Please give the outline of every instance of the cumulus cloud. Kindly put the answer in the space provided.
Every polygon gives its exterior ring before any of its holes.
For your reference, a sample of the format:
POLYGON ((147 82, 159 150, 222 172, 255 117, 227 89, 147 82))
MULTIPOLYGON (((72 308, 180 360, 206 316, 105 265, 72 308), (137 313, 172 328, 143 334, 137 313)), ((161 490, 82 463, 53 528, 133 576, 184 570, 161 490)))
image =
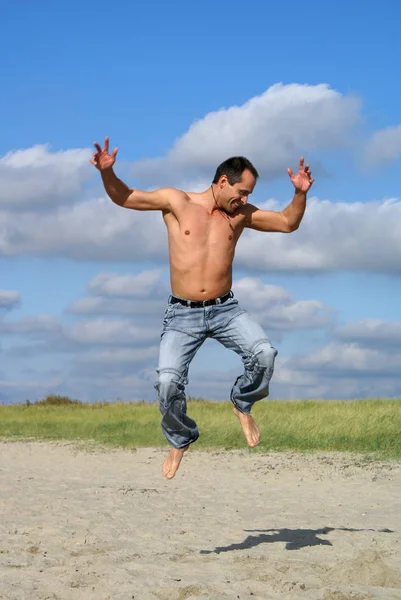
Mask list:
POLYGON ((397 160, 401 155, 401 125, 386 128, 375 132, 369 140, 365 148, 365 160, 369 166, 383 166, 397 160))
POLYGON ((116 348, 109 351, 97 352, 84 355, 80 361, 75 361, 69 372, 72 377, 93 377, 102 379, 111 377, 115 378, 118 377, 118 383, 114 382, 114 394, 116 389, 121 390, 120 384, 121 378, 129 377, 139 372, 143 371, 144 367, 149 368, 149 365, 154 365, 153 374, 153 379, 156 379, 156 364, 159 351, 158 345, 153 345, 148 347, 130 348, 116 348))
POLYGON ((75 352, 86 351, 93 347, 119 346, 124 347, 131 346, 138 347, 157 342, 160 336, 161 322, 153 323, 149 325, 138 325, 130 319, 119 318, 115 319, 99 318, 84 320, 79 320, 70 326, 63 324, 53 317, 48 315, 38 315, 40 316, 25 317, 12 321, 0 320, 0 331, 1 335, 15 336, 31 340, 25 348, 19 348, 18 352, 26 356, 51 352, 75 352), (33 339, 35 344, 30 344, 33 339))
POLYGON ((317 372, 321 375, 336 377, 340 375, 342 377, 355 375, 359 377, 378 377, 391 376, 398 377, 401 358, 401 352, 397 353, 375 349, 365 348, 356 343, 342 343, 334 341, 308 355, 303 357, 294 357, 285 365, 297 371, 302 371, 317 372))
POLYGON ((208 175, 209 181, 218 164, 230 156, 238 154, 245 155, 253 161, 264 178, 271 179, 286 172, 288 166, 299 159, 300 153, 316 150, 331 149, 344 146, 349 142, 351 132, 359 117, 359 102, 356 98, 346 97, 324 84, 314 86, 294 84, 275 84, 260 95, 252 98, 241 106, 234 106, 209 113, 204 118, 193 123, 187 132, 179 138, 165 157, 138 161, 134 166, 134 173, 142 179, 151 183, 165 185, 175 178, 208 175))
MULTIPOLYGON (((17 338, 19 346, 11 345, 6 352, 6 358, 18 356, 21 365, 33 356, 56 355, 62 353, 67 356, 60 364, 60 393, 67 393, 63 387, 68 383, 70 394, 80 388, 80 395, 94 399, 123 397, 149 400, 156 398, 153 386, 155 379, 163 310, 168 296, 161 296, 162 273, 158 270, 150 270, 134 275, 101 272, 89 282, 86 292, 97 295, 82 299, 70 309, 70 313, 82 313, 95 318, 77 319, 71 324, 62 323, 50 315, 29 316, 0 323, 0 333, 17 338), (119 314, 117 318, 99 317, 106 301, 109 314, 117 315, 122 303, 126 303, 127 317, 119 314), (136 376, 142 381, 141 386, 134 389, 130 387, 136 376), (149 306, 152 298, 154 302, 151 309, 159 313, 151 318, 149 306), (84 301, 96 301, 94 305, 83 306, 84 301), (136 295, 138 284, 142 287, 141 295, 136 295), (153 298, 156 289, 161 297, 153 298)), ((256 278, 243 278, 234 282, 234 292, 245 308, 253 312, 256 318, 269 327, 284 331, 308 327, 321 327, 330 322, 330 309, 321 303, 311 300, 298 302, 283 287, 266 285, 256 278)), ((216 399, 227 397, 229 390, 225 371, 218 382, 211 375, 208 391, 202 383, 197 392, 199 376, 192 381, 188 392, 198 396, 214 389, 212 396, 216 399)), ((229 370, 227 378, 234 381, 234 376, 229 370)), ((57 393, 50 386, 47 393, 57 393)))
POLYGON ((13 321, 0 321, 0 333, 12 335, 43 336, 49 334, 49 333, 60 332, 62 328, 59 322, 53 316, 47 315, 36 315, 34 316, 29 316, 20 318, 13 321))
POLYGON ((332 341, 308 354, 283 357, 277 359, 273 385, 274 397, 288 399, 316 398, 331 399, 345 399, 375 397, 401 397, 401 377, 398 366, 401 359, 401 352, 394 353, 391 349, 378 349, 364 348, 355 342, 349 343, 343 343, 336 341, 332 341))
POLYGON ((17 291, 5 290, 0 290, 0 311, 5 310, 3 311, 8 311, 14 308, 20 303, 21 299, 20 295, 17 291))
POLYGON ((337 378, 326 377, 318 373, 313 374, 305 373, 300 374, 293 369, 276 369, 271 388, 271 398, 289 400, 318 399, 347 400, 369 398, 399 398, 401 394, 401 381, 398 377, 367 378, 349 377, 338 375, 337 378))
POLYGON ((102 272, 95 276, 87 285, 87 290, 92 296, 79 299, 68 308, 68 312, 73 314, 94 315, 127 315, 145 320, 152 318, 157 318, 161 319, 165 308, 166 302, 171 292, 168 284, 162 279, 163 271, 159 269, 152 269, 141 272, 137 275, 108 273, 102 272))
POLYGON ((107 371, 104 375, 96 368, 90 369, 86 369, 82 372, 78 367, 70 372, 74 377, 72 385, 70 384, 73 395, 85 402, 106 401, 120 400, 127 401, 154 401, 158 398, 156 392, 153 386, 154 378, 154 370, 150 378, 147 369, 142 369, 135 371, 134 365, 129 374, 114 373, 112 368, 107 371))
MULTIPOLYGON (((398 257, 401 252, 401 200, 390 199, 379 202, 332 202, 311 197, 308 202, 306 213, 299 229, 291 234, 268 233, 246 230, 238 243, 235 264, 253 271, 274 272, 323 272, 341 270, 398 273, 399 269, 398 257)), ((108 199, 101 198, 77 204, 69 209, 61 208, 39 216, 34 213, 20 213, 18 220, 8 211, 0 211, 0 256, 61 256, 76 260, 90 260, 151 261, 165 265, 168 258, 167 236, 165 226, 160 214, 153 212, 137 212, 117 207, 108 199)), ((287 203, 270 200, 266 202, 254 202, 261 208, 280 211, 287 203)))
POLYGON ((397 350, 401 352, 401 321, 386 321, 379 319, 363 319, 355 322, 348 323, 336 329, 333 333, 334 338, 341 342, 348 343, 346 342, 356 343, 361 347, 372 350, 397 350))
MULTIPOLYGON (((399 373, 401 352, 372 351, 354 345, 333 342, 304 355, 278 356, 270 390, 270 399, 299 399, 308 398, 347 399, 369 397, 401 397, 401 377, 399 373)), ((36 383, 33 377, 27 382, 11 382, 4 379, 1 386, 6 393, 6 400, 21 400, 21 392, 31 399, 35 394, 56 393, 68 394, 86 401, 121 399, 155 401, 156 395, 153 385, 156 378, 155 368, 157 363, 158 345, 154 344, 146 347, 116 348, 95 352, 80 357, 74 356, 63 376, 46 381, 38 375, 36 383)), ((228 400, 231 387, 242 370, 242 365, 222 370, 213 369, 203 370, 196 362, 191 368, 190 380, 187 389, 188 395, 219 400, 228 400)))
MULTIPOLYGON (((401 247, 401 200, 394 199, 378 202, 363 203, 359 202, 350 203, 340 202, 336 203, 312 197, 308 202, 305 215, 298 231, 289 234, 264 233, 248 230, 239 244, 237 254, 237 264, 248 269, 279 272, 315 272, 339 271, 398 272, 401 247)), ((280 205, 275 201, 270 201, 259 207, 278 211, 280 205)))
POLYGON ((241 303, 245 307, 251 312, 260 323, 270 329, 283 330, 307 329, 326 326, 332 321, 334 315, 332 309, 318 300, 293 300, 288 291, 279 286, 263 284, 260 279, 247 277, 233 282, 233 290, 241 303))
POLYGON ((138 348, 126 349, 128 348, 120 349, 106 350, 102 352, 92 353, 88 354, 82 358, 82 363, 89 364, 106 365, 111 363, 120 364, 118 365, 125 364, 131 365, 132 363, 145 362, 158 356, 159 350, 159 345, 154 345, 146 348, 138 348))
POLYGON ((24 380, 20 379, 16 380, 0 378, 0 388, 2 392, 0 395, 0 400, 4 403, 24 403, 26 399, 33 401, 40 399, 51 393, 58 393, 62 389, 64 382, 62 378, 54 376, 47 377, 37 373, 36 377, 31 375, 29 379, 24 380))
MULTIPOLYGON (((95 315, 118 314, 125 314, 141 317, 161 317, 169 294, 169 289, 165 283, 161 281, 161 270, 152 270, 143 272, 135 276, 129 275, 117 275, 109 273, 102 273, 96 276, 88 285, 88 292, 96 291, 97 296, 79 299, 69 308, 69 312, 77 314, 95 315), (120 296, 132 296, 132 300, 128 300, 120 296)), ((288 291, 279 286, 267 285, 257 278, 246 277, 233 281, 233 290, 236 296, 243 306, 252 313, 263 324, 271 328, 284 330, 317 327, 322 327, 332 322, 334 310, 315 299, 299 301, 292 299, 288 291)))
POLYGON ((84 182, 93 175, 89 165, 90 151, 85 149, 71 149, 63 151, 51 152, 48 145, 38 145, 31 148, 12 151, 0 158, 0 208, 23 209, 35 210, 42 207, 64 204, 70 204, 82 195, 84 182))
POLYGON ((94 315, 119 315, 140 316, 143 318, 161 316, 168 297, 168 292, 166 295, 157 299, 148 299, 144 300, 136 298, 130 299, 98 296, 87 298, 82 298, 73 303, 68 309, 71 314, 94 315))
MULTIPOLYGON (((344 360, 336 369, 336 357, 341 348, 324 348, 311 352, 302 357, 278 355, 275 362, 275 370, 271 381, 269 400, 336 399, 346 400, 373 397, 401 397, 401 375, 393 368, 389 368, 378 377, 376 370, 370 371, 371 364, 376 360, 378 356, 368 356, 364 353, 352 355, 352 352, 345 356, 353 361, 350 368, 344 368, 344 360), (333 361, 332 369, 326 366, 333 361), (327 368, 318 366, 323 363, 327 368)), ((215 400, 228 400, 230 396, 230 390, 237 377, 242 371, 241 366, 220 371, 199 369, 194 365, 187 388, 187 395, 215 400)), ((380 357, 380 364, 384 364, 386 360, 386 353, 380 357)), ((398 354, 393 363, 393 367, 400 357, 398 354)))
POLYGON ((93 320, 81 321, 76 323, 70 328, 65 331, 65 338, 79 344, 94 345, 129 346, 129 345, 138 346, 157 341, 160 335, 160 327, 143 327, 135 325, 130 319, 106 319, 98 318, 93 320))
POLYGON ((17 220, 11 211, 0 211, 0 255, 9 256, 21 255, 60 256, 76 260, 120 260, 124 261, 141 260, 160 260, 161 256, 167 257, 167 236, 161 214, 153 212, 138 212, 117 207, 110 199, 103 197, 75 204, 69 208, 61 207, 43 214, 28 211, 20 214, 17 220))
POLYGON ((159 296, 165 295, 167 289, 162 279, 162 270, 158 269, 151 269, 153 270, 144 271, 136 275, 119 275, 111 273, 99 273, 88 285, 88 292, 101 296, 134 297, 145 297, 156 294, 159 296))

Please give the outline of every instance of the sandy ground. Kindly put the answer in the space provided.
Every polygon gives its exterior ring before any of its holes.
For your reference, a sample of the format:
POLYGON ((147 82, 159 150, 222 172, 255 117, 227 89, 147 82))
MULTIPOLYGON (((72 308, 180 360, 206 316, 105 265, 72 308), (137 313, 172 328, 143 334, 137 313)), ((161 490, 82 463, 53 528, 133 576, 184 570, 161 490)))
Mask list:
POLYGON ((186 454, 175 479, 167 482, 161 475, 161 463, 166 451, 147 449, 135 451, 109 450, 68 443, 0 442, 0 598, 10 600, 71 600, 270 600, 281 599, 326 600, 401 599, 401 463, 379 462, 367 464, 356 456, 333 454, 305 456, 292 453, 264 455, 249 451, 205 453, 192 449, 186 454))

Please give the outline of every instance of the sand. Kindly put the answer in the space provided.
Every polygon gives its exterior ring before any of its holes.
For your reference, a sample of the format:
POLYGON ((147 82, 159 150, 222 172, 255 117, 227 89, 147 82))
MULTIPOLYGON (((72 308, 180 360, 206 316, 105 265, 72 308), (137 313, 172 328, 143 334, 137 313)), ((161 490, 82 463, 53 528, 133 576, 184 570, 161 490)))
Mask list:
POLYGON ((401 599, 401 462, 367 462, 354 455, 336 454, 298 455, 294 453, 263 454, 251 451, 205 453, 193 448, 187 452, 175 479, 168 481, 161 476, 161 463, 167 449, 113 450, 74 443, 0 442, 0 598, 8 600, 96 600, 268 600, 283 599, 324 600, 401 599))

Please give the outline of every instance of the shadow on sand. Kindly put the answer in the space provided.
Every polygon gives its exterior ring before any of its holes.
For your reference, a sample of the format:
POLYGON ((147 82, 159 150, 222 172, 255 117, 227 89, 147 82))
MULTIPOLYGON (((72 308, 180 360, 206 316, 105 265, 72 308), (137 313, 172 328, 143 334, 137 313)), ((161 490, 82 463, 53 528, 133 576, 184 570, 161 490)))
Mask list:
POLYGON ((243 542, 232 544, 228 546, 217 547, 213 550, 201 550, 199 554, 206 554, 228 552, 236 550, 243 550, 251 548, 261 544, 280 542, 286 542, 286 550, 297 550, 301 548, 319 545, 333 546, 329 540, 317 536, 326 535, 333 531, 359 532, 366 531, 393 533, 393 531, 388 529, 375 530, 373 529, 360 529, 324 527, 320 529, 289 529, 285 528, 281 529, 253 530, 243 530, 250 533, 258 533, 258 535, 249 535, 243 542))

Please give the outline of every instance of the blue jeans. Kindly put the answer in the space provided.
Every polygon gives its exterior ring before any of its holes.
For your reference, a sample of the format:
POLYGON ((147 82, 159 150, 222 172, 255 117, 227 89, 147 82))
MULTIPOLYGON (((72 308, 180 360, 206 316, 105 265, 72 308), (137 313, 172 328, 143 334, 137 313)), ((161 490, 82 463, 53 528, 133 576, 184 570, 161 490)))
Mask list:
POLYGON ((155 387, 158 392, 162 431, 170 444, 175 448, 182 448, 198 440, 199 434, 196 422, 187 415, 185 389, 189 366, 197 351, 207 338, 214 338, 228 348, 236 352, 242 359, 245 369, 244 373, 236 379, 231 391, 231 400, 236 408, 242 413, 249 414, 254 403, 268 396, 269 392, 269 383, 273 373, 275 359, 277 351, 266 337, 264 330, 251 316, 248 312, 240 307, 237 300, 233 297, 220 304, 198 308, 193 308, 177 303, 171 303, 171 296, 164 315, 160 346, 159 362, 157 370, 158 380, 155 387))

